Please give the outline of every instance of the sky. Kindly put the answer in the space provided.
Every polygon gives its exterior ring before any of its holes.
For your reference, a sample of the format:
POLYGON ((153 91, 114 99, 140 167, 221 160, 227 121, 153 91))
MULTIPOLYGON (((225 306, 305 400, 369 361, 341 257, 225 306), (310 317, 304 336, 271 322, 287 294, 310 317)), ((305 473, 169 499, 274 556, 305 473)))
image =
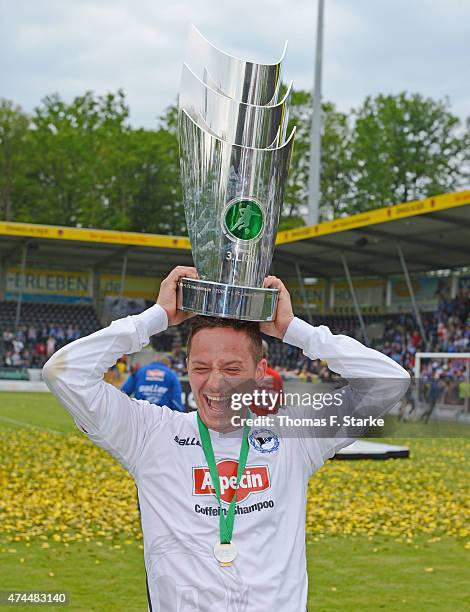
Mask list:
MULTIPOLYGON (((229 52, 251 61, 270 63, 278 59, 286 38, 289 44, 283 70, 285 80, 293 79, 296 89, 311 89, 313 82, 317 0, 80 0, 0 0, 0 98, 11 99, 30 113, 45 95, 58 92, 67 102, 89 90, 102 94, 122 88, 131 109, 131 122, 134 127, 157 128, 159 115, 176 100, 189 25, 193 22, 212 43, 229 52)), ((402 91, 416 92, 436 99, 449 98, 452 111, 462 119, 470 116, 470 0, 325 0, 324 53, 322 99, 333 102, 339 110, 346 112, 360 105, 367 95, 396 94, 402 91)))

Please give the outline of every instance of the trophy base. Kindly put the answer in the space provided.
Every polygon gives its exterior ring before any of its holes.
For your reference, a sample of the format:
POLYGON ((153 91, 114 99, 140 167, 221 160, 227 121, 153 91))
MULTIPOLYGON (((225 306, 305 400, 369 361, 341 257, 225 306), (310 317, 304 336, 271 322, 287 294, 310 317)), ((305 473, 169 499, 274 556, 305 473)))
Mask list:
POLYGON ((274 321, 279 290, 232 285, 210 281, 190 279, 185 277, 178 282, 177 303, 178 309, 192 312, 202 315, 236 319, 250 321, 274 321))

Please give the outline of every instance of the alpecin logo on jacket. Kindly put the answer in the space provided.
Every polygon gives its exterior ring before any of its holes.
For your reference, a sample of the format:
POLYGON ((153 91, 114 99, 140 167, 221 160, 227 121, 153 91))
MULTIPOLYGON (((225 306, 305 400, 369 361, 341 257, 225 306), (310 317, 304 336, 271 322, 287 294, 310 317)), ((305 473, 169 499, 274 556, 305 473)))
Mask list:
MULTIPOLYGON (((237 503, 241 502, 253 493, 259 493, 270 488, 271 484, 268 466, 247 466, 242 475, 240 481, 236 499, 237 503)), ((232 501, 236 485, 238 462, 234 460, 222 460, 216 464, 219 477, 221 500, 227 503, 232 501)), ((193 495, 199 496, 204 495, 217 496, 213 487, 209 467, 193 467, 193 495)))

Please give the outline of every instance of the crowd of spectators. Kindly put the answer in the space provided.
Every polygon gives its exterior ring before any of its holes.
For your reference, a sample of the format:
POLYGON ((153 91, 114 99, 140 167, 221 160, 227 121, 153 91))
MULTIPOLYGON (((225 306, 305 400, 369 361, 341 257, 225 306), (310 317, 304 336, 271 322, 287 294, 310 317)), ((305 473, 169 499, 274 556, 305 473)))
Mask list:
MULTIPOLYGON (((427 342, 422 338, 416 318, 411 313, 366 317, 366 325, 378 325, 381 332, 370 340, 370 345, 386 354, 412 372, 415 362, 415 354, 419 351, 459 353, 470 350, 470 290, 462 291, 453 299, 442 299, 436 312, 422 314, 422 320, 427 342)), ((81 337, 79 325, 46 323, 42 326, 20 325, 16 331, 10 327, 4 330, 1 337, 0 366, 25 367, 42 367, 46 360, 63 345, 81 337)), ((296 377, 311 382, 330 380, 332 375, 326 365, 318 360, 313 361, 304 356, 302 350, 269 337, 269 363, 287 379, 296 377)), ((174 370, 181 375, 186 375, 185 339, 188 331, 186 322, 176 328, 171 328, 151 340, 156 351, 169 353, 174 370)), ((361 330, 355 317, 336 317, 331 315, 326 317, 315 317, 314 325, 327 324, 334 333, 343 333, 362 340, 361 330)), ((461 376, 465 366, 463 362, 451 360, 448 365, 440 361, 431 360, 423 367, 423 378, 444 375, 455 377, 461 376)))
POLYGON ((50 356, 57 350, 66 344, 81 337, 80 328, 76 325, 70 324, 64 327, 55 323, 46 323, 40 327, 21 325, 15 330, 8 328, 3 331, 1 339, 2 347, 0 354, 0 367, 12 367, 41 368, 50 356))
MULTIPOLYGON (((434 352, 461 353, 470 350, 470 290, 461 290, 454 299, 441 299, 437 310, 433 312, 422 315, 422 320, 426 341, 422 336, 416 319, 411 314, 402 314, 393 319, 387 319, 382 339, 374 343, 374 347, 380 350, 409 370, 414 369, 416 352, 434 352)), ((430 369, 440 367, 438 361, 434 367, 430 361, 430 369)))

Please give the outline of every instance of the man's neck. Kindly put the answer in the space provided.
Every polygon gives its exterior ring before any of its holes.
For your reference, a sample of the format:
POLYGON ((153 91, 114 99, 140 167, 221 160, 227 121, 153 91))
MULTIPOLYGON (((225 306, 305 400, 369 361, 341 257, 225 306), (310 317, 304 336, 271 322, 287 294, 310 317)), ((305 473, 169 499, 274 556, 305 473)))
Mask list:
MULTIPOLYGON (((228 434, 244 428, 243 420, 247 417, 247 411, 245 407, 243 416, 239 414, 240 418, 236 420, 239 424, 234 426, 231 418, 228 423, 218 426, 211 426, 207 424, 202 414, 198 411, 199 416, 203 422, 209 430, 221 434, 228 434)), ((238 416, 238 413, 235 414, 238 416)))

